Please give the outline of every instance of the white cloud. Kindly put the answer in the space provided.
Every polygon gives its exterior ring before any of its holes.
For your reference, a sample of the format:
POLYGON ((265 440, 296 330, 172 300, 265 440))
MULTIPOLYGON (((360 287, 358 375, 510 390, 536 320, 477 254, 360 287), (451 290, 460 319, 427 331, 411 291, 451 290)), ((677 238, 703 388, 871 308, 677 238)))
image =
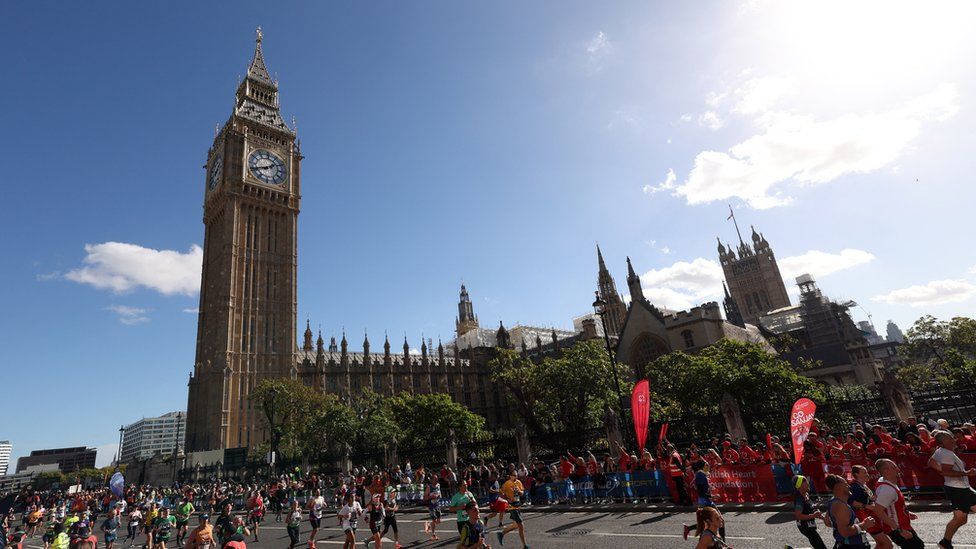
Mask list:
POLYGON ((968 271, 969 274, 976 274, 976 265, 973 265, 968 271))
POLYGON ((181 310, 183 313, 194 314, 198 314, 200 309, 196 308, 185 308, 181 310))
POLYGON ((685 122, 691 122, 693 118, 694 117, 690 114, 682 114, 680 117, 680 121, 685 122))
POLYGON ((789 281, 802 274, 810 274, 817 278, 829 275, 838 271, 869 263, 875 259, 874 255, 866 251, 848 248, 836 253, 832 253, 816 250, 812 250, 800 255, 787 257, 779 260, 778 265, 785 280, 789 281))
POLYGON ((607 36, 603 31, 598 31, 587 44, 586 50, 591 59, 595 59, 603 56, 611 50, 612 46, 607 36))
POLYGON ((745 115, 753 115, 763 113, 771 109, 780 99, 793 91, 794 84, 791 78, 776 76, 754 77, 732 92, 735 99, 730 111, 745 115))
MULTIPOLYGON (((699 257, 690 262, 678 261, 668 267, 649 271, 640 277, 645 295, 650 302, 670 309, 683 310, 709 301, 720 300, 723 296, 722 283, 724 279, 724 274, 721 266, 717 261, 699 257)), ((795 288, 791 283, 791 277, 807 272, 816 276, 824 276, 841 270, 868 263, 874 259, 873 255, 865 251, 853 249, 845 249, 836 254, 813 250, 800 255, 782 258, 778 261, 788 289, 795 288)))
POLYGON ((874 300, 896 305, 907 305, 913 307, 924 307, 964 301, 976 296, 976 285, 970 283, 963 280, 940 280, 921 285, 916 285, 894 290, 886 294, 875 296, 874 300))
POLYGON ((930 93, 910 101, 900 108, 880 113, 871 112, 847 114, 821 121, 812 115, 778 111, 761 111, 762 107, 785 93, 783 84, 767 83, 743 94, 734 107, 740 111, 752 113, 761 132, 729 148, 727 152, 706 150, 698 153, 686 181, 674 189, 675 195, 684 197, 688 204, 699 204, 736 197, 759 209, 788 204, 793 199, 783 194, 782 184, 789 181, 810 185, 826 183, 848 174, 872 172, 889 165, 897 159, 920 133, 923 123, 947 120, 958 112, 958 91, 954 85, 942 84, 930 93))
POLYGON ((645 295, 650 302, 670 309, 683 310, 713 299, 722 294, 721 286, 723 278, 722 268, 716 261, 703 258, 697 258, 690 262, 679 261, 668 267, 649 271, 640 276, 645 295))
POLYGON ((661 191, 670 190, 674 190, 677 177, 673 169, 669 169, 666 175, 665 181, 655 186, 655 185, 646 184, 642 189, 645 194, 654 194, 661 191))
POLYGON ((195 244, 185 253, 172 250, 157 250, 133 244, 114 242, 85 245, 86 255, 83 266, 65 273, 65 278, 79 283, 88 284, 96 288, 110 290, 116 293, 124 293, 139 287, 147 288, 166 295, 182 294, 193 295, 199 291, 202 256, 202 249, 195 244))
POLYGON ((105 309, 116 313, 118 321, 125 325, 134 325, 147 322, 150 320, 146 315, 149 311, 147 309, 122 305, 111 305, 105 308, 105 309))
POLYGON ((622 127, 627 128, 631 128, 635 130, 643 130, 643 118, 638 110, 634 108, 622 108, 614 111, 611 115, 610 121, 607 124, 607 129, 611 130, 622 127))
POLYGON ((709 110, 701 114, 698 119, 699 125, 703 126, 713 131, 716 131, 724 126, 724 122, 718 114, 714 111, 709 110))
POLYGON ((585 50, 587 71, 591 76, 599 72, 603 69, 604 63, 613 50, 613 45, 605 32, 599 30, 590 40, 585 43, 585 50))

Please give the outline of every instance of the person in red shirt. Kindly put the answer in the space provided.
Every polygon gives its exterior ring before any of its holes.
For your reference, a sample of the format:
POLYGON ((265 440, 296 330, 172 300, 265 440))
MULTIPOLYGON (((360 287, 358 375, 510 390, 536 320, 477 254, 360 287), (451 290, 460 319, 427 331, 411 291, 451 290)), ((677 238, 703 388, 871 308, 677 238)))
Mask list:
POLYGON ((586 463, 586 473, 592 477, 594 477, 598 474, 600 470, 600 466, 596 458, 592 452, 588 452, 588 455, 586 463))
POLYGON ((723 447, 723 461, 728 464, 738 464, 740 459, 739 453, 732 445, 730 441, 727 440, 722 443, 723 447))
POLYGON ((559 469, 561 478, 565 480, 569 478, 573 473, 575 467, 573 463, 568 460, 566 456, 561 456, 560 459, 559 469))
POLYGON ((873 425, 872 430, 873 434, 879 436, 883 442, 890 444, 892 437, 886 430, 883 426, 879 425, 873 425))
POLYGON ((649 471, 655 469, 655 461, 649 450, 645 449, 639 461, 638 466, 640 470, 645 471, 649 471))
POLYGON ((740 463, 746 465, 757 463, 760 459, 759 453, 749 445, 747 439, 740 439, 739 447, 740 463))
POLYGON ((827 449, 828 462, 835 464, 843 461, 845 452, 844 448, 844 444, 842 444, 841 440, 832 436, 828 438, 827 449))
POLYGON ((884 441, 880 435, 876 434, 871 434, 871 441, 866 448, 866 452, 869 458, 876 459, 883 457, 890 456, 892 451, 891 445, 884 441))
POLYGON ((976 447, 971 446, 967 440, 965 433, 961 428, 953 428, 951 431, 956 442, 957 451, 962 452, 967 452, 976 449, 976 447))
POLYGON ((847 434, 847 441, 844 446, 845 453, 849 456, 852 461, 860 461, 864 459, 866 455, 862 446, 853 433, 847 434))
POLYGON ((713 470, 717 467, 722 464, 722 458, 715 449, 709 449, 704 455, 704 461, 707 463, 710 470, 713 470))
POLYGON ((618 449, 620 452, 620 456, 618 460, 618 470, 621 472, 632 472, 632 460, 631 456, 623 446, 618 442, 617 445, 618 449))
POLYGON ((931 453, 936 444, 935 439, 931 435, 930 431, 923 425, 918 425, 918 435, 920 439, 923 446, 923 450, 927 453, 931 453))

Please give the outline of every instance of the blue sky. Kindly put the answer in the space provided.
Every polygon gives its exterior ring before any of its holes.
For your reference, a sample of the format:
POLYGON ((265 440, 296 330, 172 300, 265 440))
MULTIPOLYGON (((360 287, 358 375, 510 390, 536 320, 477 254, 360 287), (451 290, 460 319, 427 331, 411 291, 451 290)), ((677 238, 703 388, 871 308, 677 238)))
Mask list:
POLYGON ((243 3, 85 4, 9 3, 0 26, 4 40, 3 131, 5 197, 0 221, 7 250, 0 277, 5 314, 0 317, 1 352, 9 418, 0 437, 12 439, 15 457, 37 448, 80 444, 111 447, 120 424, 183 407, 194 347, 205 156, 215 127, 230 114, 235 84, 252 56, 255 26, 262 25, 267 66, 280 80, 283 117, 296 116, 304 154, 299 243, 299 315, 330 336, 345 331, 357 347, 366 329, 375 343, 388 331, 394 340, 451 337, 459 282, 465 280, 482 323, 570 326, 572 316, 587 312, 596 280, 595 245, 598 241, 623 291, 626 255, 630 255, 653 302, 676 309, 717 298, 721 290, 714 237, 734 243, 735 231, 726 218, 731 203, 744 230, 752 223, 769 239, 788 277, 810 270, 829 296, 859 301, 858 320, 870 312, 881 329, 888 318, 907 328, 921 314, 971 315, 976 295, 976 261, 972 246, 974 86, 972 5, 810 4, 751 2, 558 2, 437 3, 243 3))

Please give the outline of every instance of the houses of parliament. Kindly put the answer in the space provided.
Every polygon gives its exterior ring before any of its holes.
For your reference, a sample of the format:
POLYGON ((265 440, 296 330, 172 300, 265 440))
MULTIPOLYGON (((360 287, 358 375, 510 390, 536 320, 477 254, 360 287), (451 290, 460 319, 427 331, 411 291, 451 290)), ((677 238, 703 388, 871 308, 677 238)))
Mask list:
POLYGON ((359 350, 350 350, 346 334, 326 344, 321 334, 314 334, 307 320, 300 344, 297 337, 297 240, 301 193, 301 164, 304 159, 296 131, 281 118, 277 81, 271 78, 263 56, 263 38, 259 28, 252 60, 236 91, 232 113, 217 133, 207 154, 203 200, 204 246, 195 360, 188 386, 186 450, 191 452, 255 446, 269 437, 262 411, 247 396, 265 378, 290 378, 348 400, 368 388, 383 396, 401 393, 445 393, 485 418, 490 429, 514 426, 502 385, 492 383, 489 363, 499 348, 515 349, 537 362, 579 341, 609 336, 618 361, 632 366, 636 378, 650 360, 674 350, 694 352, 725 338, 756 342, 769 348, 761 314, 791 305, 768 241, 756 233, 752 249, 740 239, 739 256, 720 243, 719 254, 731 292, 726 290, 723 315, 716 301, 678 312, 655 306, 644 297, 639 277, 627 258, 629 306, 619 292, 599 249, 597 253, 597 293, 605 304, 602 315, 584 315, 574 320, 573 330, 526 326, 481 327, 466 286, 460 285, 454 340, 447 342, 422 341, 417 354, 406 339, 396 351, 387 337, 375 351, 365 334, 359 350))

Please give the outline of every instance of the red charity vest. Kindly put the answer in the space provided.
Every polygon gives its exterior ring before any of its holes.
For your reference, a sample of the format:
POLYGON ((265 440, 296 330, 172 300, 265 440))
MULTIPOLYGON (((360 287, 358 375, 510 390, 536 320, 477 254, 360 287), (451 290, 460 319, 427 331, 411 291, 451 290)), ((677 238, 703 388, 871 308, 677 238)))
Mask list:
MULTIPOLYGON (((879 485, 883 483, 893 488, 898 495, 898 499, 894 503, 894 507, 897 518, 897 521, 900 529, 908 529, 911 527, 910 518, 907 512, 904 496, 899 487, 890 482, 885 479, 880 479, 878 482, 879 485)), ((885 525, 885 532, 891 532, 890 528, 885 525)))

